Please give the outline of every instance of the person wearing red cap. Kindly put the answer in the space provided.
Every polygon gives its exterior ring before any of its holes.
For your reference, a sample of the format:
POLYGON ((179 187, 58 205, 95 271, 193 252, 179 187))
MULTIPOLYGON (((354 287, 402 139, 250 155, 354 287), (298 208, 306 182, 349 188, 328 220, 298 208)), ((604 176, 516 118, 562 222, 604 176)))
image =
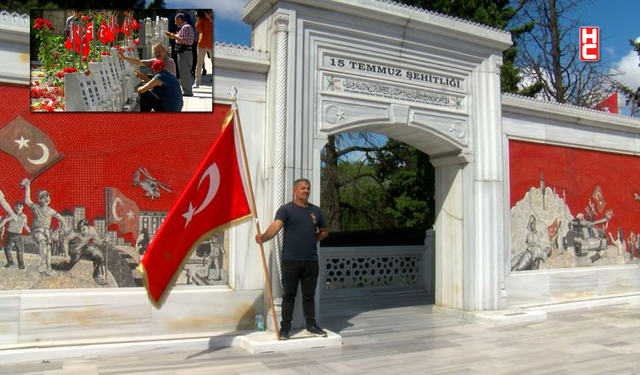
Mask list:
POLYGON ((141 112, 150 112, 152 109, 157 112, 168 111, 182 111, 183 101, 179 82, 174 74, 165 69, 165 65, 161 60, 157 60, 152 63, 151 67, 154 71, 155 76, 148 82, 137 90, 141 97, 140 104, 140 108, 141 112))

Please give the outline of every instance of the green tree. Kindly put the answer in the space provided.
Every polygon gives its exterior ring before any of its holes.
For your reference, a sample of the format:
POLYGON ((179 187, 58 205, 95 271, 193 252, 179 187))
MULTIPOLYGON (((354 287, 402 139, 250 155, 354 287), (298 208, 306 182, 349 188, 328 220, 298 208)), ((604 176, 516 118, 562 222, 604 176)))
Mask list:
MULTIPOLYGON (((366 160, 373 158, 367 154, 379 152, 381 146, 372 134, 366 133, 344 133, 328 137, 328 142, 323 149, 321 155, 322 169, 321 173, 322 189, 322 207, 327 217, 330 230, 334 232, 343 230, 343 214, 348 204, 340 194, 348 185, 352 185, 367 176, 372 177, 370 171, 365 169, 348 167, 348 163, 353 163, 355 153, 364 153, 366 160)), ((362 207, 356 202, 351 201, 351 211, 362 211, 362 207)))
POLYGON ((582 23, 577 16, 580 10, 589 5, 589 1, 561 0, 518 0, 519 11, 515 23, 534 23, 533 29, 522 36, 522 42, 518 51, 517 64, 523 68, 530 79, 534 79, 542 84, 541 97, 547 100, 590 108, 601 101, 615 90, 615 74, 610 74, 609 69, 600 62, 583 62, 579 60, 578 31, 582 23))
POLYGON ((441 0, 399 0, 404 4, 456 17, 511 32, 514 45, 503 52, 503 65, 501 69, 501 86, 502 92, 516 93, 529 96, 537 94, 542 88, 542 84, 537 81, 522 88, 520 70, 515 64, 518 53, 517 47, 521 37, 533 29, 534 22, 526 22, 516 27, 508 28, 521 7, 513 8, 509 0, 467 0, 463 1, 441 0))
POLYGON ((376 155, 377 159, 374 164, 374 169, 379 180, 383 181, 386 188, 386 193, 389 198, 385 211, 392 219, 395 227, 429 227, 435 222, 435 172, 428 155, 407 144, 390 138, 378 154, 376 155))

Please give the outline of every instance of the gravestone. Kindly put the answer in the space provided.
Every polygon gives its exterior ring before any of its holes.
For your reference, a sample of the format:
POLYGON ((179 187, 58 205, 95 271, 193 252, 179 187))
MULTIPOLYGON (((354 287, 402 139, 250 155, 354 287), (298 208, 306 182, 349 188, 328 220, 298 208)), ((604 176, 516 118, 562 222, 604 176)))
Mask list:
POLYGON ((110 108, 110 111, 115 111, 115 94, 113 89, 113 85, 111 79, 107 66, 105 62, 97 62, 89 64, 90 68, 93 66, 90 64, 96 64, 99 71, 102 82, 102 86, 104 90, 104 96, 110 108))
POLYGON ((152 47, 153 46, 154 32, 155 31, 152 25, 152 22, 150 18, 146 18, 145 21, 144 31, 145 41, 146 49, 145 47, 143 59, 150 59, 153 54, 152 47))
POLYGON ((92 111, 96 109, 95 96, 91 88, 87 86, 84 77, 84 73, 65 73, 64 79, 65 83, 65 111, 73 112, 78 111, 92 111))
POLYGON ((81 82, 81 88, 84 84, 84 89, 86 90, 88 101, 89 107, 88 111, 101 111, 101 104, 98 99, 97 95, 98 93, 91 76, 87 76, 85 71, 80 72, 81 82))
POLYGON ((119 71, 116 67, 115 61, 113 56, 109 56, 105 55, 102 60, 106 62, 112 83, 112 87, 115 95, 115 111, 122 111, 124 104, 124 95, 122 88, 122 84, 120 76, 119 71))
POLYGON ((129 94, 127 84, 127 79, 126 74, 120 63, 118 50, 112 47, 110 50, 112 60, 111 58, 112 65, 118 79, 122 91, 123 105, 125 104, 129 97, 129 94))
POLYGON ((93 87, 94 87, 97 101, 98 105, 98 111, 112 111, 113 107, 112 103, 109 98, 107 87, 106 80, 99 68, 99 63, 95 62, 91 62, 88 64, 91 74, 88 78, 90 79, 93 87))

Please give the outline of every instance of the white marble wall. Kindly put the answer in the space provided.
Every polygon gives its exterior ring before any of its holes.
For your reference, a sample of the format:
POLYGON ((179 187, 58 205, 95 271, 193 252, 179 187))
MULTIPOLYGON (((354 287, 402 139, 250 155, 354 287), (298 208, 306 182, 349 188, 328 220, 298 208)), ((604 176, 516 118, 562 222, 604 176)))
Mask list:
POLYGON ((640 267, 636 265, 622 265, 618 266, 606 266, 523 272, 511 273, 507 279, 507 290, 509 297, 509 307, 530 306, 566 302, 633 294, 637 294, 640 289, 640 267))
POLYGON ((251 329, 255 313, 262 310, 262 290, 235 291, 225 287, 199 287, 195 288, 175 288, 160 311, 152 307, 143 288, 72 290, 43 290, 0 293, 0 350, 37 342, 47 345, 62 345, 74 340, 89 342, 125 341, 129 338, 150 338, 180 334, 206 334, 210 332, 239 329, 251 329))

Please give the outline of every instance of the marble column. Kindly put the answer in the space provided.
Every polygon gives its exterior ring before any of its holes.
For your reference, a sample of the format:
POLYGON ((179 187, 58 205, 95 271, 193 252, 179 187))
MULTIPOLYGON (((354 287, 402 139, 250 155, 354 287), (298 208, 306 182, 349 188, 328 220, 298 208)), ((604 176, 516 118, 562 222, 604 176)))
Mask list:
MULTIPOLYGON (((286 175, 286 137, 287 85, 289 22, 289 16, 284 14, 275 14, 274 20, 276 35, 276 64, 275 120, 274 158, 273 195, 273 213, 285 203, 286 175)), ((279 322, 282 302, 281 262, 282 258, 283 231, 281 231, 274 239, 271 261, 271 277, 275 309, 279 322)), ((272 320, 269 316, 268 325, 271 329, 272 320)))

